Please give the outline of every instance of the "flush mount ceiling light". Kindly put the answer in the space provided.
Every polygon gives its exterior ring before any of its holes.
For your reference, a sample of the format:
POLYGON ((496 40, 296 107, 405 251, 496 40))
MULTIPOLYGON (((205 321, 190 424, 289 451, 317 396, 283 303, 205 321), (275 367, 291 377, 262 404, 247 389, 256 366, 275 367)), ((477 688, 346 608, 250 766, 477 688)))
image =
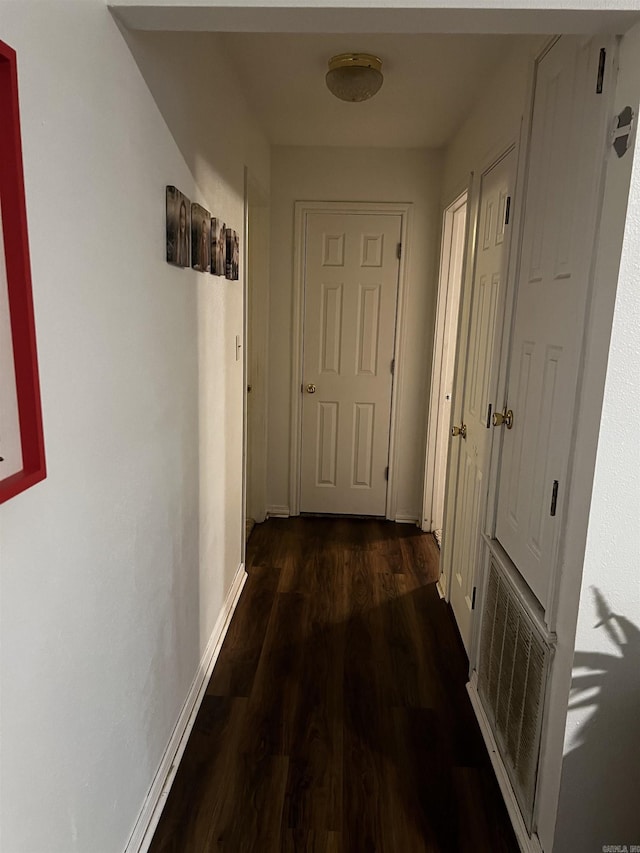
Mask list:
POLYGON ((326 84, 330 91, 341 100, 352 102, 359 102, 372 98, 379 90, 383 84, 382 61, 374 55, 362 53, 347 53, 334 56, 329 61, 329 70, 326 76, 326 84))

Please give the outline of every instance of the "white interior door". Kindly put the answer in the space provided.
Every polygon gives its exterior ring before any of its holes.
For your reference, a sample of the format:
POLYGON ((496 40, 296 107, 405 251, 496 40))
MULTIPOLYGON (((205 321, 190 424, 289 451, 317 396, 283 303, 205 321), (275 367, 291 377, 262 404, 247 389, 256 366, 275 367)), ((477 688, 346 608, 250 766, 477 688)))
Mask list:
POLYGON ((445 535, 451 538, 450 548, 452 569, 450 600, 466 650, 470 649, 475 580, 480 558, 481 535, 486 496, 491 415, 495 398, 495 346, 502 332, 511 228, 509 223, 516 172, 516 152, 513 148, 507 155, 481 176, 479 212, 474 270, 470 298, 471 304, 468 340, 463 342, 464 366, 462 397, 462 431, 450 440, 460 443, 456 490, 452 522, 447 524, 445 535))
POLYGON ((425 483, 423 530, 433 531, 439 545, 442 540, 446 478, 453 389, 460 296, 464 263, 467 211, 467 194, 466 192, 445 210, 444 216, 433 361, 425 483))
POLYGON ((522 251, 508 375, 508 407, 513 410, 513 429, 503 429, 502 460, 498 485, 497 537, 540 602, 547 607, 566 486, 579 367, 597 217, 599 184, 604 156, 605 99, 599 92, 600 44, 581 37, 562 37, 539 62, 534 99, 528 184, 524 210, 522 251))
POLYGON ((315 212, 308 214, 305 241, 302 418, 300 511, 383 516, 386 508, 392 378, 399 266, 398 249, 401 237, 402 218, 398 214, 315 212))

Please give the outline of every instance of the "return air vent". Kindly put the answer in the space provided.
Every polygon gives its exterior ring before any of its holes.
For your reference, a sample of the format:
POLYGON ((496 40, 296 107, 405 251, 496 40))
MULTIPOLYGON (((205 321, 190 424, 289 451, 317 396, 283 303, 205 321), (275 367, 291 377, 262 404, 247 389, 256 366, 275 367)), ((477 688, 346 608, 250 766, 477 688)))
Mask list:
POLYGON ((531 834, 540 748, 541 729, 548 669, 551 650, 500 568, 491 558, 483 611, 478 666, 478 691, 529 833, 531 834))

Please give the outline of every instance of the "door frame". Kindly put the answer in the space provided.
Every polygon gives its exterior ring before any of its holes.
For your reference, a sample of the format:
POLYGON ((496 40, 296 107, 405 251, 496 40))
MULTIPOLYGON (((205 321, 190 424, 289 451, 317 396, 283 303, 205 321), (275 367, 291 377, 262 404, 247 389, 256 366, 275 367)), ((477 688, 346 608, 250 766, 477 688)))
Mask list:
MULTIPOLYGON (((469 339, 473 290, 476 267, 482 178, 514 150, 516 159, 513 218, 520 214, 519 197, 522 191, 521 172, 523 166, 522 125, 521 121, 519 126, 502 137, 471 173, 468 188, 467 238, 465 245, 465 261, 460 301, 459 320, 454 373, 454 388, 451 411, 454 424, 461 419, 463 401, 461 393, 465 378, 465 365, 460 346, 463 334, 469 339)), ((441 595, 449 602, 453 575, 452 540, 455 535, 455 528, 449 529, 453 521, 457 492, 459 457, 459 448, 456 444, 449 452, 447 463, 443 529, 443 541, 441 550, 439 586, 441 595)), ((509 308, 513 285, 513 259, 514 243, 520 239, 519 224, 517 219, 517 231, 512 235, 507 260, 507 275, 502 316, 496 319, 496 348, 490 370, 490 387, 496 387, 498 367, 502 350, 504 324, 510 322, 509 308)), ((487 477, 481 505, 481 530, 485 531, 489 485, 487 481, 491 471, 492 459, 492 444, 487 457, 487 477)), ((475 579, 478 592, 475 610, 477 614, 481 612, 481 590, 484 579, 480 562, 475 579)), ((469 651, 470 673, 474 657, 478 618, 473 618, 469 651)))
MULTIPOLYGON (((246 565, 246 530, 249 503, 258 508, 256 522, 264 521, 266 514, 266 468, 263 464, 257 472, 257 456, 264 456, 266 461, 267 444, 266 403, 268 391, 268 311, 260 323, 256 322, 256 312, 252 311, 250 317, 250 306, 256 299, 255 283, 252 279, 252 265, 251 248, 253 244, 252 230, 257 230, 256 211, 260 208, 268 209, 270 197, 246 165, 244 171, 243 231, 241 257, 243 306, 242 335, 241 343, 243 380, 242 457, 242 498, 241 543, 242 564, 246 565), (259 382, 262 386, 254 396, 253 410, 249 408, 248 383, 250 379, 255 380, 256 365, 261 362, 259 382), (262 412, 256 412, 256 405, 260 405, 262 412), (249 469, 253 463, 253 472, 249 469)), ((263 224, 268 252, 268 219, 263 224)))
POLYGON ((242 456, 241 526, 241 565, 246 568, 246 544, 248 469, 249 462, 248 451, 248 406, 247 383, 249 367, 248 362, 248 300, 249 296, 248 281, 248 253, 250 176, 248 168, 245 164, 243 172, 243 228, 241 256, 242 260, 242 304, 243 308, 242 321, 242 456))
POLYGON ((269 194, 248 169, 246 175, 246 218, 244 248, 245 276, 244 314, 245 333, 244 394, 246 413, 246 483, 245 506, 247 517, 259 523, 265 520, 267 499, 266 474, 267 444, 268 352, 269 321, 268 302, 269 298, 268 275, 269 241, 269 194), (253 386, 249 397, 249 382, 253 386))
POLYGON ((300 201, 295 203, 294 259, 291 381, 289 515, 294 516, 300 515, 300 483, 302 440, 302 396, 301 392, 304 334, 304 304, 307 219, 309 214, 318 212, 350 214, 374 214, 399 215, 401 219, 401 239, 402 248, 399 267, 395 325, 394 356, 395 367, 392 382, 389 452, 389 472, 387 488, 385 518, 395 520, 397 508, 397 448, 396 437, 399 403, 401 397, 403 376, 401 355, 404 341, 406 286, 412 213, 413 204, 392 202, 300 201))
MULTIPOLYGON (((452 423, 462 423, 469 380, 469 362, 476 294, 478 286, 477 273, 481 252, 479 248, 485 179, 510 156, 514 158, 511 198, 515 205, 519 188, 517 183, 520 153, 518 137, 513 135, 505 146, 494 150, 473 175, 470 197, 467 250, 467 263, 465 267, 460 309, 458 338, 456 344, 456 359, 453 390, 452 423)), ((452 595, 454 588, 454 542, 460 518, 456 513, 460 495, 460 468, 463 445, 456 441, 450 448, 447 470, 447 485, 441 557, 440 589, 453 608, 452 595)), ((508 249, 503 256, 504 272, 503 294, 496 304, 492 356, 488 364, 487 396, 496 408, 494 397, 505 313, 512 271, 511 251, 514 237, 513 231, 508 239, 508 249)), ((481 537, 484 530, 487 505, 487 481, 491 460, 491 445, 487 444, 484 463, 483 482, 478 501, 479 535, 472 547, 478 558, 473 567, 473 584, 478 594, 482 583, 481 537)), ((470 630, 465 643, 469 660, 473 649, 480 610, 478 595, 470 608, 470 630)), ((455 609, 456 624, 462 636, 462 626, 455 609)))
MULTIPOLYGON (((469 187, 465 187, 445 208, 442 215, 442 233, 434 341, 432 360, 432 365, 423 490, 423 503, 421 529, 425 532, 431 532, 433 525, 433 514, 436 468, 435 461, 438 442, 438 426, 442 378, 442 363, 446 329, 448 325, 450 306, 449 299, 454 215, 462 206, 466 204, 465 231, 463 243, 458 305, 456 323, 456 330, 458 329, 463 291, 467 246, 467 236, 469 225, 469 187)), ((446 466, 443 475, 443 520, 447 473, 446 466)), ((456 337, 454 357, 454 373, 458 342, 456 337)))

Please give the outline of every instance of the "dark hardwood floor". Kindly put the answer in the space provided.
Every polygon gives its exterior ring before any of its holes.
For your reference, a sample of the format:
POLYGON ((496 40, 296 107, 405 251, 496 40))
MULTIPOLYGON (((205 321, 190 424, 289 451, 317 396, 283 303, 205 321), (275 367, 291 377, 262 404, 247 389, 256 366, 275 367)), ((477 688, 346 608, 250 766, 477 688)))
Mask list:
POLYGON ((222 851, 233 853, 418 853, 429 852, 515 853, 519 850, 465 689, 467 661, 448 606, 439 599, 436 589, 439 553, 432 538, 412 526, 372 520, 298 518, 257 524, 249 542, 247 560, 249 577, 225 641, 151 847, 152 853, 222 851))

